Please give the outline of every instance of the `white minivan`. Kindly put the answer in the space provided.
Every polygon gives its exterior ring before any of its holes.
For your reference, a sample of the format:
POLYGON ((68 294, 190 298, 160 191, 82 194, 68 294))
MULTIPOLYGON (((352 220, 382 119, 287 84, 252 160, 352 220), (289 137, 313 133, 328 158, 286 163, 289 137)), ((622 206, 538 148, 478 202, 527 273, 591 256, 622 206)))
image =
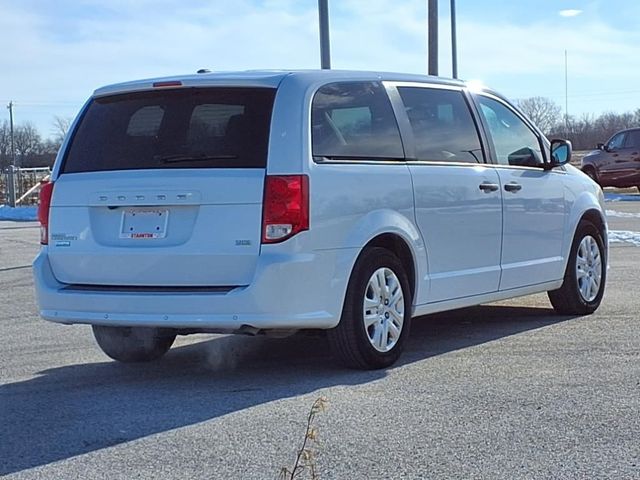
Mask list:
POLYGON ((209 73, 130 82, 97 89, 79 114, 57 157, 50 183, 42 187, 39 214, 42 248, 33 265, 40 314, 47 320, 67 324, 91 324, 98 344, 109 357, 125 362, 154 360, 167 352, 177 335, 206 332, 266 334, 306 329, 324 329, 335 354, 345 365, 361 368, 386 368, 398 358, 408 337, 412 317, 546 291, 558 314, 591 314, 600 304, 606 283, 607 229, 601 188, 569 163, 572 145, 562 140, 548 141, 528 119, 499 94, 458 81, 418 75, 324 70, 209 73))

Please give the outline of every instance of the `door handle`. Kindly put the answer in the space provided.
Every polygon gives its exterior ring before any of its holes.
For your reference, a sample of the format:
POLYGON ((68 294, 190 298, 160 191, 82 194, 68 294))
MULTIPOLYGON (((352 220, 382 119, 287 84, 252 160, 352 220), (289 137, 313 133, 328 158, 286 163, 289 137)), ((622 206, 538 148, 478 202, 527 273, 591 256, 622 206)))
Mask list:
POLYGON ((509 183, 504 185, 504 189, 509 192, 513 192, 514 193, 522 189, 522 185, 521 185, 517 183, 509 183))
POLYGON ((499 188, 498 184, 494 184, 489 182, 484 182, 479 185, 479 189, 487 193, 495 191, 497 191, 499 188))

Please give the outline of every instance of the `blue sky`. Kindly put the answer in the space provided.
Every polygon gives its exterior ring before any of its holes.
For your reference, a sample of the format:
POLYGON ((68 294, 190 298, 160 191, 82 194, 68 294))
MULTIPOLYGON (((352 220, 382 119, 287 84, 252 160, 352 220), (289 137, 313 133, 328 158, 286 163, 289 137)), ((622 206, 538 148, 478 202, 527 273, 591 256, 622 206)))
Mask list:
MULTIPOLYGON (((317 68, 319 64, 317 0, 55 0, 0 0, 0 103, 15 102, 15 122, 33 121, 45 137, 51 135, 53 116, 73 117, 93 90, 101 85, 132 79, 194 72, 203 66, 217 71, 268 68, 317 68)), ((564 50, 568 50, 569 94, 569 113, 577 115, 607 111, 624 112, 640 108, 640 29, 640 0, 457 0, 459 71, 460 78, 481 80, 511 98, 546 96, 564 107, 564 50), (561 16, 563 10, 578 10, 575 16, 561 16)), ((426 69, 426 0, 329 0, 333 68, 425 73, 426 69)), ((449 0, 440 0, 440 75, 450 76, 449 0)), ((8 111, 3 108, 0 120, 8 117, 8 111)))

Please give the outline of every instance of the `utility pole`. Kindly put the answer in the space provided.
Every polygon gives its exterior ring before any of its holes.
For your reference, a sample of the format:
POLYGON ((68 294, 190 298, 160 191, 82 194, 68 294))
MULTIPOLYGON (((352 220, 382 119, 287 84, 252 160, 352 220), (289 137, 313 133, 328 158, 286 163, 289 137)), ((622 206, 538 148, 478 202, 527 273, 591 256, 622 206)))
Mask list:
POLYGON ((16 203, 15 174, 16 155, 15 152, 14 127, 13 118, 13 108, 14 104, 11 100, 7 106, 9 110, 10 118, 10 137, 11 159, 11 163, 9 166, 7 174, 7 184, 8 202, 10 207, 15 207, 16 203))
POLYGON ((320 42, 321 66, 322 69, 331 69, 330 52, 329 23, 328 6, 328 0, 318 0, 319 20, 320 42))
POLYGON ((565 60, 565 136, 569 137, 568 136, 569 132, 569 123, 568 100, 568 54, 566 48, 564 52, 565 60))
POLYGON ((438 75, 438 0, 428 0, 428 74, 436 76, 438 75))
POLYGON ((454 79, 458 79, 457 53, 456 15, 455 4, 455 0, 451 0, 450 4, 451 24, 451 35, 452 57, 452 75, 454 79))

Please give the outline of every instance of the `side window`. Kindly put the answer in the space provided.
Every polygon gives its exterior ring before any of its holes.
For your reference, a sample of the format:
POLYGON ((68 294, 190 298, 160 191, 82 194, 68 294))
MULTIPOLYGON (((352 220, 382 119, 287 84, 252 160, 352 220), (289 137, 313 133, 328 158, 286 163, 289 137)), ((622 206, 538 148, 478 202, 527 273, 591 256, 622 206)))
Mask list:
POLYGON ((161 106, 156 105, 152 106, 146 106, 139 109, 131 116, 127 128, 127 135, 131 137, 152 137, 157 135, 164 115, 164 108, 161 106))
POLYGON ((624 133, 620 133, 616 135, 608 142, 608 148, 611 150, 619 149, 623 147, 624 142, 626 134, 624 133))
POLYGON ((501 103, 489 97, 479 96, 480 110, 488 126, 499 165, 534 166, 544 163, 540 141, 536 134, 511 110, 501 103))
POLYGON ((484 163, 484 157, 476 126, 462 92, 440 89, 413 87, 399 87, 398 89, 408 116, 413 131, 416 148, 416 156, 418 160, 454 162, 484 163))
POLYGON ((234 122, 243 117, 245 108, 243 105, 223 104, 203 104, 196 105, 192 112, 189 124, 187 138, 187 144, 196 149, 205 147, 208 145, 222 144, 225 138, 227 131, 232 129, 234 122))
POLYGON ((312 147, 314 156, 325 157, 375 159, 404 158, 404 153, 397 123, 384 87, 379 82, 342 82, 325 85, 313 97, 311 119, 312 125, 312 147))
POLYGON ((628 148, 640 148, 640 130, 633 130, 628 132, 627 132, 626 136, 625 147, 628 148))

